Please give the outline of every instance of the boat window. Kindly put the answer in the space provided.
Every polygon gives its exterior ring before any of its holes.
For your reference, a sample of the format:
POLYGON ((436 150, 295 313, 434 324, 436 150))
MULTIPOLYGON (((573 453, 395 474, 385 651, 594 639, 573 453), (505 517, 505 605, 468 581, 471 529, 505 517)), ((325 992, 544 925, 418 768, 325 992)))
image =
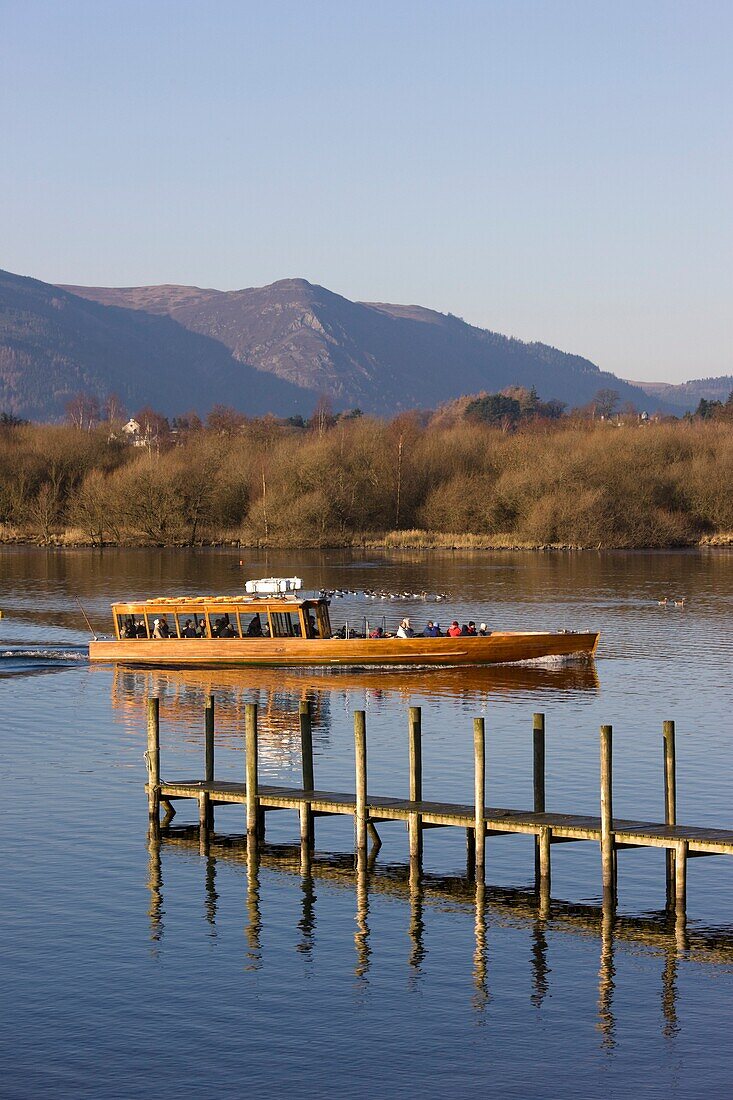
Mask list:
POLYGON ((210 615, 212 637, 223 638, 229 638, 238 637, 237 632, 236 623, 232 621, 232 617, 228 611, 221 614, 213 612, 210 615))
POLYGON ((248 637, 263 637, 263 626, 260 614, 256 613, 249 619, 240 616, 243 630, 243 636, 248 637))
MULTIPOLYGON (((171 630, 167 616, 161 613, 152 613, 148 615, 148 623, 152 626, 151 633, 151 637, 158 639, 168 639, 171 635, 171 630)), ((175 637, 175 626, 173 633, 175 637)))
POLYGON ((126 614, 117 616, 117 620, 118 634, 120 639, 132 639, 137 637, 137 623, 134 615, 126 614))
POLYGON ((290 612, 277 612, 271 611, 270 616, 272 635, 276 637, 291 637, 300 636, 300 627, 298 614, 290 612))
POLYGON ((306 636, 309 638, 317 638, 323 636, 321 629, 321 625, 317 619, 312 608, 306 608, 303 613, 306 626, 306 636))
POLYGON ((328 607, 324 604, 319 604, 316 609, 320 637, 325 638, 330 638, 332 633, 331 628, 328 607))

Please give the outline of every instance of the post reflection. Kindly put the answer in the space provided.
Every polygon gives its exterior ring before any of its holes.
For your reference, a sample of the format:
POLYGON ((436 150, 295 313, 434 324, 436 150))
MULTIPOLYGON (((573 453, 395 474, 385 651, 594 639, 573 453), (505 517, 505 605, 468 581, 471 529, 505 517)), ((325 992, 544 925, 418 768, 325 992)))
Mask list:
POLYGON ((616 1022, 613 1010, 613 998, 615 987, 614 930, 614 916, 610 910, 604 908, 601 926, 601 946, 598 991, 598 1027, 602 1034, 602 1044, 604 1048, 611 1049, 615 1046, 615 1030, 616 1022))
MULTIPOLYGON (((298 925, 301 936, 296 946, 296 950, 310 960, 313 952, 316 924, 316 914, 315 909, 316 895, 312 870, 311 862, 309 858, 301 862, 301 916, 298 925)), ((308 846, 304 844, 305 851, 308 852, 308 846)))
POLYGON ((205 904, 204 906, 205 918, 212 930, 211 934, 216 936, 216 921, 218 894, 216 888, 216 872, 217 860, 209 854, 207 854, 205 866, 205 904))
POLYGON ((548 991, 548 979, 550 971, 547 959, 547 953, 548 947, 546 933, 546 920, 541 916, 532 923, 532 942, 531 953, 532 975, 532 987, 531 1002, 536 1008, 541 1008, 548 991))
POLYGON ((665 963, 662 976, 662 994, 661 998, 663 1018, 664 1021, 662 1031, 665 1038, 673 1038, 679 1031, 679 1025, 677 1015, 677 968, 678 964, 676 953, 668 950, 665 957, 665 963))
POLYGON ((246 899, 247 921, 245 928, 245 934, 248 946, 246 956, 245 970, 259 970, 262 964, 261 939, 261 932, 262 922, 260 904, 260 855, 257 845, 248 843, 246 854, 247 876, 247 890, 246 899))
MULTIPOLYGON (((618 980, 616 956, 621 943, 631 952, 650 952, 661 957, 660 1008, 661 1035, 672 1040, 682 1028, 678 1005, 678 975, 681 958, 733 965, 733 930, 695 930, 691 947, 691 934, 681 918, 661 913, 642 918, 622 918, 588 905, 570 905, 554 900, 551 917, 547 917, 533 892, 488 887, 457 877, 425 875, 419 863, 375 869, 374 854, 355 863, 348 857, 316 855, 301 846, 280 845, 248 846, 243 838, 224 841, 212 834, 202 861, 204 916, 210 935, 216 936, 218 898, 217 877, 220 860, 235 861, 245 866, 247 879, 244 970, 258 970, 262 965, 262 916, 260 900, 262 872, 290 876, 299 885, 300 913, 293 941, 298 955, 312 964, 317 942, 317 880, 355 892, 352 969, 359 989, 367 989, 374 948, 371 918, 375 894, 402 898, 409 907, 408 934, 404 960, 409 988, 416 991, 426 973, 425 916, 427 907, 450 903, 451 908, 472 913, 474 928, 471 1005, 480 1018, 491 999, 487 935, 489 914, 496 925, 527 929, 532 980, 529 1003, 541 1010, 550 992, 549 940, 574 935, 599 937, 599 962, 597 984, 597 1024, 602 1048, 611 1052, 617 1045, 617 1013, 614 1003, 618 980)), ((172 854, 179 848, 200 851, 199 828, 190 826, 148 832, 148 913, 151 942, 159 946, 165 933, 162 859, 163 849, 172 854)))
POLYGON ((410 864, 409 877, 409 891, 410 913, 409 930, 410 948, 408 956, 409 978, 411 987, 416 987, 421 971, 426 952, 424 941, 425 926, 423 917, 424 899, 421 878, 421 870, 419 860, 413 859, 410 864))
POLYGON ((369 914, 369 870, 365 860, 359 860, 356 869, 356 923, 357 927, 354 937, 356 955, 355 976, 362 982, 367 982, 371 951, 369 940, 370 933, 368 920, 369 914))
POLYGON ((150 823, 148 837, 148 885, 150 900, 148 912, 151 940, 157 943, 162 939, 163 929, 162 876, 161 843, 159 830, 155 827, 155 823, 150 823))
POLYGON ((475 947, 473 959, 473 977, 475 990, 473 1000, 474 1008, 481 1013, 485 1008, 489 1000, 487 977, 487 947, 486 924, 486 886, 482 883, 477 883, 475 887, 475 920, 474 924, 475 942, 475 947))

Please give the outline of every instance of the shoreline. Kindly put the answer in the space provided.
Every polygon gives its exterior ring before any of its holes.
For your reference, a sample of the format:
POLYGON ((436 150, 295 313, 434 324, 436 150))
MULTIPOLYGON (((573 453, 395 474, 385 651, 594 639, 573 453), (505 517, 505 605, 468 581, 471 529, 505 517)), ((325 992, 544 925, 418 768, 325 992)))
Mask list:
POLYGON ((0 525, 0 546, 18 546, 51 549, 189 549, 226 548, 241 550, 307 550, 404 551, 440 551, 575 552, 623 550, 628 551, 662 551, 733 547, 733 530, 703 536, 697 540, 664 544, 600 544, 549 543, 516 540, 507 535, 494 536, 443 534, 421 531, 390 532, 362 538, 325 538, 312 543, 301 540, 269 540, 238 537, 233 533, 224 536, 200 539, 192 543, 182 539, 163 542, 131 538, 96 541, 74 528, 58 532, 46 539, 0 525))

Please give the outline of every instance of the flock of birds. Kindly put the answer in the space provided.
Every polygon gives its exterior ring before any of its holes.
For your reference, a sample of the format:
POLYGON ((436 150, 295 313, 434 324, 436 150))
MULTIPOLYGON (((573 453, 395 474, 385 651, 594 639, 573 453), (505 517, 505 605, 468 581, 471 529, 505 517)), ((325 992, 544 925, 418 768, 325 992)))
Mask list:
POLYGON ((319 593, 320 598, 335 599, 350 597, 359 597, 367 599, 392 600, 408 600, 441 601, 451 598, 448 592, 429 593, 425 591, 420 592, 406 591, 395 592, 383 590, 321 589, 319 593))
POLYGON ((671 606, 679 608, 684 608, 686 600, 685 596, 678 599, 669 599, 668 597, 658 600, 658 606, 664 607, 671 606))

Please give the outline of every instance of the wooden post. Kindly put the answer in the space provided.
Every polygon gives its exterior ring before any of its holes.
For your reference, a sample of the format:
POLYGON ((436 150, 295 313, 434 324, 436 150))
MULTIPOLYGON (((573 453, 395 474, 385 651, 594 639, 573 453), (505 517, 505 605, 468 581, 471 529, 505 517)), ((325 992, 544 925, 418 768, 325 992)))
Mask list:
POLYGON ((612 725, 602 725, 600 732, 600 795, 601 838, 602 873, 603 891, 603 908, 613 910, 615 906, 614 853, 613 815, 612 802, 612 725))
MULTIPOLYGON (((536 712, 533 716, 533 779, 534 813, 544 813, 546 808, 545 801, 545 714, 536 712)), ((540 855, 540 833, 535 837, 535 889, 539 891, 541 878, 540 855)))
POLYGON ((205 781, 209 783, 214 781, 214 696, 210 694, 206 702, 205 713, 205 781))
MULTIPOLYGON (((214 782, 214 696, 209 694, 205 708, 205 762, 204 779, 207 784, 214 782)), ((214 822, 211 798, 209 792, 204 792, 201 799, 202 805, 200 813, 200 824, 202 828, 208 829, 213 827, 214 822)))
POLYGON ((259 825, 258 768, 257 725, 258 706, 254 703, 247 703, 245 710, 246 757, 246 792, 248 841, 257 841, 260 833, 259 825))
POLYGON ((540 909, 540 916, 546 916, 549 910, 551 887, 551 828, 547 826, 542 826, 538 837, 536 837, 539 857, 540 909))
POLYGON ((473 879, 475 872, 475 830, 470 827, 466 829, 466 875, 468 879, 473 879))
MULTIPOLYGON (((422 798, 422 759, 421 736, 421 707, 410 707, 409 712, 409 797, 411 802, 420 802, 422 798)), ((411 861, 420 859, 422 854, 422 815, 418 813, 410 813, 408 826, 409 830, 409 852, 411 861)))
POLYGON ((147 752, 146 756, 148 768, 148 801, 149 817, 157 829, 159 825, 160 797, 160 752, 159 729, 159 697, 148 698, 147 717, 147 752))
POLYGON ((366 857, 367 847, 367 767, 366 744, 366 729, 365 712, 360 710, 354 713, 355 758, 356 780, 355 831, 357 854, 359 861, 366 857))
POLYGON ((675 850, 675 911, 678 919, 684 919, 686 912, 686 889, 688 852, 689 842, 685 840, 676 841, 675 850))
MULTIPOLYGON (((675 725, 674 721, 664 721, 663 727, 664 785, 665 807, 665 824, 672 826, 676 825, 676 764, 675 725)), ((670 912, 674 908, 675 892, 675 850, 667 849, 665 854, 666 870, 666 897, 667 907, 670 912)))
MULTIPOLYGON (((301 745, 302 779, 303 790, 310 791, 314 790, 314 775, 311 706, 308 700, 302 700, 300 704, 299 715, 301 745)), ((300 809, 300 828, 301 842, 312 848, 314 841, 314 821, 310 802, 302 802, 300 809)))
POLYGON ((474 822, 475 840, 475 878, 478 883, 483 883, 485 876, 485 841, 486 837, 485 822, 485 724, 483 718, 475 718, 474 723, 475 797, 475 818, 474 822))
POLYGON ((202 833, 208 831, 209 811, 209 804, 208 795, 204 791, 200 792, 198 797, 199 817, 199 828, 202 833))

